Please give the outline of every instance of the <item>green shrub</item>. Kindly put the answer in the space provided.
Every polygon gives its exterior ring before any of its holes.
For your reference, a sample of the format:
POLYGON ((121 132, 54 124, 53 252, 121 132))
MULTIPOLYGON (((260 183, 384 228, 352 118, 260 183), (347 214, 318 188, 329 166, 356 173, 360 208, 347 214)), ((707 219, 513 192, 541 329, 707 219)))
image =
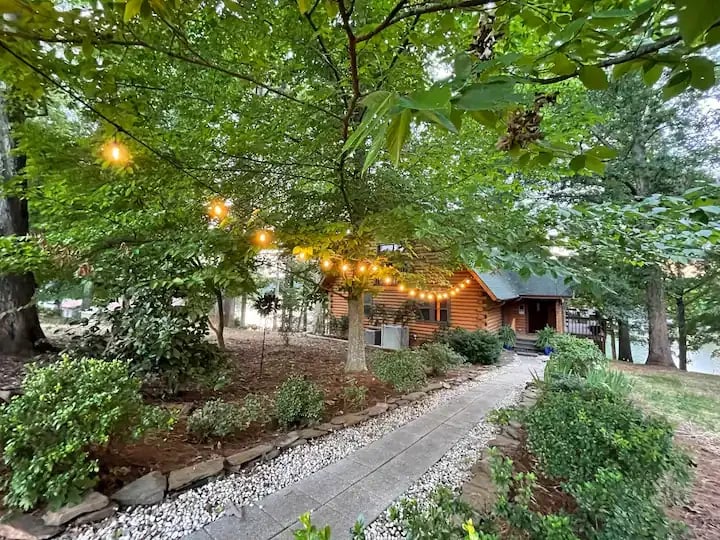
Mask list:
POLYGON ((126 293, 131 299, 117 310, 104 312, 95 324, 91 325, 85 333, 74 339, 68 353, 74 356, 89 356, 112 360, 123 360, 129 363, 132 372, 159 381, 167 392, 174 394, 184 382, 199 380, 208 373, 217 371, 222 366, 224 358, 216 344, 208 341, 207 311, 203 309, 193 309, 189 306, 173 305, 174 289, 153 289, 143 287, 130 290, 126 293))
POLYGON ((440 336, 440 341, 447 344, 456 352, 464 357, 470 362, 474 364, 479 364, 488 365, 498 362, 502 348, 502 344, 496 335, 484 330, 469 331, 461 328, 457 328, 446 332, 440 336))
POLYGON ((591 370, 607 367, 609 361, 595 343, 589 340, 566 335, 558 335, 553 338, 552 344, 555 349, 546 367, 546 372, 553 371, 576 375, 582 377, 586 377, 591 370))
POLYGON ((371 365, 373 373, 381 380, 392 385, 398 392, 410 392, 416 390, 425 384, 426 378, 420 355, 414 351, 408 350, 399 350, 401 351, 385 352, 378 353, 373 357, 371 365))
POLYGON ((291 376, 282 383, 276 395, 275 408, 276 417, 280 425, 285 427, 302 422, 320 420, 324 409, 324 396, 322 390, 313 383, 299 376, 291 376))
POLYGON ((129 375, 127 363, 119 361, 108 362, 90 359, 71 359, 64 355, 58 362, 45 367, 30 365, 23 383, 23 393, 0 410, 0 442, 3 447, 3 460, 9 471, 3 481, 4 501, 7 506, 27 510, 47 501, 53 507, 76 501, 97 482, 98 462, 89 458, 89 451, 107 447, 112 442, 121 442, 139 438, 145 430, 168 420, 160 417, 157 410, 144 405, 139 390, 141 381, 129 375))
POLYGON ((433 375, 440 375, 446 373, 448 369, 458 366, 466 362, 466 358, 456 352, 445 343, 434 342, 423 344, 418 351, 422 363, 429 371, 433 375))
POLYGON ((544 472, 576 484, 593 480, 598 469, 619 470, 627 479, 648 486, 654 485, 666 473, 677 464, 677 454, 672 444, 673 431, 665 420, 646 416, 627 400, 608 394, 602 396, 595 389, 589 394, 582 391, 558 392, 546 392, 525 417, 529 448, 539 461, 544 472))
POLYGON ((342 395, 344 408, 348 410, 359 410, 365 403, 368 388, 362 385, 358 385, 356 379, 351 379, 348 384, 343 388, 342 395))
POLYGON ((554 345, 554 339, 557 334, 556 333, 555 329, 547 325, 537 332, 537 336, 536 340, 535 345, 538 349, 543 349, 546 347, 550 347, 554 345))
POLYGON ((197 409, 188 417, 187 426, 187 431, 201 441, 205 441, 209 439, 223 439, 237 434, 247 429, 252 423, 264 424, 270 422, 273 404, 271 399, 263 395, 251 394, 246 396, 242 405, 225 402, 219 399, 208 401, 201 408, 197 409))

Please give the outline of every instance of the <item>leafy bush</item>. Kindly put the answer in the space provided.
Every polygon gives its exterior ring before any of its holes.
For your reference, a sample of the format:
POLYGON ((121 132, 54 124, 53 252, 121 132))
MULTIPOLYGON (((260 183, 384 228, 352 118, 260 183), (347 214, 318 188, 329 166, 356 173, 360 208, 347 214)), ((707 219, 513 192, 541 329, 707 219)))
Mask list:
POLYGON ((347 337, 349 326, 349 318, 346 316, 335 317, 330 315, 328 326, 328 328, 330 335, 343 338, 347 337))
POLYGON ((252 423, 266 424, 271 420, 272 400, 265 396, 256 394, 246 396, 242 405, 225 402, 219 399, 208 401, 201 408, 197 409, 188 417, 187 431, 203 442, 210 439, 223 439, 239 433, 247 429, 252 423))
POLYGON ((104 312, 84 334, 75 339, 69 352, 75 356, 87 355, 112 360, 118 359, 129 362, 132 372, 158 378, 168 392, 176 393, 180 384, 217 369, 222 365, 223 357, 218 347, 206 339, 208 332, 207 317, 204 310, 195 310, 186 305, 173 305, 173 292, 169 290, 152 290, 145 287, 132 290, 130 300, 117 310, 104 312))
POLYGON ((46 501, 53 507, 77 500, 97 482, 98 462, 89 458, 89 451, 107 447, 111 443, 137 439, 147 429, 168 421, 160 417, 157 410, 144 405, 139 391, 141 382, 128 373, 128 365, 121 361, 106 362, 92 359, 71 359, 64 355, 57 363, 45 367, 30 365, 23 383, 23 393, 0 410, 0 442, 3 447, 3 460, 9 471, 3 482, 6 505, 26 510, 46 501))
POLYGON ((607 367, 609 361, 595 343, 589 340, 566 335, 558 335, 553 338, 552 343, 554 348, 554 352, 546 368, 546 373, 547 370, 569 374, 573 374, 582 377, 586 377, 591 370, 607 367))
POLYGON ((535 406, 525 416, 529 448, 538 459, 544 471, 556 478, 563 478, 573 483, 591 482, 599 469, 619 470, 628 478, 646 485, 652 485, 677 463, 677 455, 672 444, 673 431, 665 420, 646 416, 628 401, 616 397, 591 395, 578 391, 565 392, 546 392, 535 406))
POLYGON ((299 376, 291 376, 282 383, 276 395, 275 407, 276 417, 280 425, 285 427, 305 421, 316 421, 321 418, 324 408, 324 396, 322 390, 313 383, 299 376))
POLYGON ((381 380, 390 384, 400 392, 408 392, 416 390, 425 384, 426 377, 420 355, 414 351, 408 350, 399 350, 401 351, 383 352, 378 353, 373 357, 371 367, 374 374, 381 380))
POLYGON ((430 374, 437 375, 446 373, 448 369, 462 364, 466 362, 466 358, 456 352, 445 343, 438 343, 437 342, 423 344, 418 351, 422 364, 429 370, 430 374))
POLYGON ((348 384, 343 388, 342 395, 344 408, 348 410, 358 410, 364 405, 368 389, 364 386, 358 385, 356 379, 351 379, 348 384))
POLYGON ((503 346, 510 348, 514 347, 516 340, 516 334, 514 330, 511 326, 507 325, 503 325, 498 331, 498 336, 503 346))
POLYGON ((456 352, 464 357, 470 362, 474 364, 479 364, 488 365, 498 362, 502 348, 501 342, 496 335, 484 330, 469 331, 461 328, 457 328, 448 331, 441 335, 439 339, 441 342, 445 343, 456 352))

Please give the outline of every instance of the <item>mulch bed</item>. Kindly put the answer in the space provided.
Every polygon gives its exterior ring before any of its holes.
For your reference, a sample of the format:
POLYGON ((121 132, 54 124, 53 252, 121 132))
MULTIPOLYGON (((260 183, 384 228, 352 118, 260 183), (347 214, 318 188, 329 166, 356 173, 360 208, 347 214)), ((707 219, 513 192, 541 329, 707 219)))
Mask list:
MULTIPOLYGON (((218 391, 197 388, 182 390, 177 395, 164 399, 153 391, 148 396, 148 401, 158 404, 187 410, 200 406, 209 399, 218 398, 231 402, 241 402, 246 395, 252 393, 273 394, 279 385, 292 374, 303 375, 322 388, 326 398, 325 419, 351 411, 345 409, 341 390, 353 379, 360 385, 367 387, 366 405, 370 406, 379 401, 399 395, 392 387, 378 380, 370 373, 347 375, 343 368, 347 345, 340 341, 319 339, 300 335, 292 335, 287 346, 279 334, 267 332, 262 374, 260 370, 260 355, 262 344, 262 331, 227 329, 225 338, 230 370, 228 384, 218 391)), ((276 438, 281 432, 277 426, 271 425, 266 428, 252 428, 235 437, 212 443, 199 443, 187 434, 185 418, 181 417, 173 431, 146 435, 139 443, 114 446, 96 455, 101 465, 99 490, 107 493, 155 469, 165 473, 213 457, 230 455, 246 447, 276 438)), ((15 369, 16 376, 22 376, 22 364, 15 369)))

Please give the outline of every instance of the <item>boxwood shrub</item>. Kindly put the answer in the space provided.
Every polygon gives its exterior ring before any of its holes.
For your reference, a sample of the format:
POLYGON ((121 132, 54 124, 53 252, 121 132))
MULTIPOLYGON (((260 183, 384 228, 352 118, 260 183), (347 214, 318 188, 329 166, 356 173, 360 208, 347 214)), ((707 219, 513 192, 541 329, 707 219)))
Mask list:
POLYGON ((480 330, 470 331, 461 328, 457 328, 448 331, 439 336, 439 341, 448 345, 456 352, 464 357, 471 363, 478 364, 489 365, 495 363, 499 360, 502 349, 502 344, 500 340, 496 335, 485 330, 480 330))

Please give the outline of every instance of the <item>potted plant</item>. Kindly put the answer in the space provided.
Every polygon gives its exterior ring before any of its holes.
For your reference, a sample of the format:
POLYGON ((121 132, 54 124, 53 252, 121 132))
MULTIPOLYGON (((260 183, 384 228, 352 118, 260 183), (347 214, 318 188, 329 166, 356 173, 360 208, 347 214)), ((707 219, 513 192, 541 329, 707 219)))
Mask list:
POLYGON ((539 331, 538 331, 536 340, 535 345, 538 349, 543 350, 546 355, 550 355, 553 351, 552 343, 555 335, 555 331, 551 326, 547 326, 539 331))
POLYGON ((514 348, 516 341, 516 334, 512 327, 508 325, 502 325, 498 332, 498 337, 501 341, 504 349, 508 350, 512 350, 514 348))

